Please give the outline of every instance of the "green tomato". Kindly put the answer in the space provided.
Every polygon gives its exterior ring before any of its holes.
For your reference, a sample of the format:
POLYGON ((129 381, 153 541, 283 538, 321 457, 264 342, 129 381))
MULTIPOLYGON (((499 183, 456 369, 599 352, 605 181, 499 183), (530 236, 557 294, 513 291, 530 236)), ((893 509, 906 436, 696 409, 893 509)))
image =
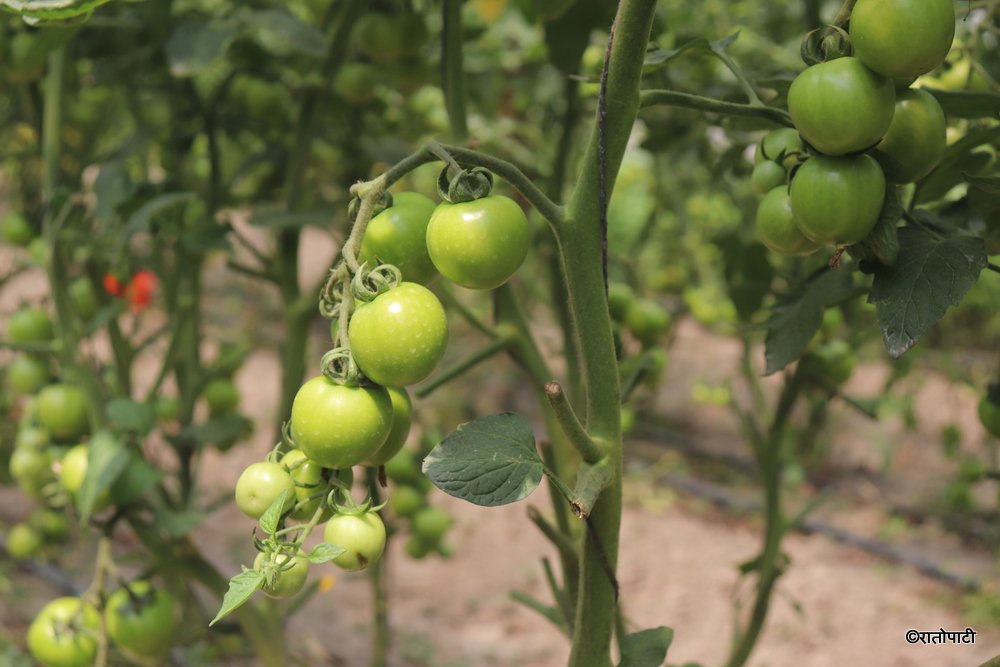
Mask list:
POLYGON ((365 461, 364 465, 371 467, 383 465, 398 454, 405 444, 412 422, 412 403, 405 389, 394 387, 386 387, 392 403, 392 426, 386 441, 378 450, 375 455, 365 461))
POLYGON ((169 395, 161 395, 156 398, 154 405, 154 412, 158 420, 162 422, 168 422, 177 419, 180 413, 180 401, 177 396, 169 395))
POLYGON ((634 302, 626 314, 625 323, 637 340, 647 346, 655 344, 658 340, 667 330, 670 324, 670 316, 666 309, 656 301, 649 299, 641 299, 634 302))
POLYGON ((156 589, 147 581, 136 581, 128 585, 130 589, 120 588, 110 595, 105 608, 105 621, 109 638, 120 647, 140 656, 162 656, 170 649, 177 618, 176 606, 172 595, 165 591, 156 589))
POLYGON ((11 455, 9 462, 9 470, 12 477, 16 480, 19 487, 30 496, 37 496, 46 484, 53 479, 51 468, 52 460, 50 454, 45 449, 16 448, 11 455))
POLYGON ((849 32, 855 55, 871 69, 885 76, 906 79, 931 71, 943 63, 951 47, 955 32, 955 7, 952 0, 858 0, 851 13, 849 32))
POLYGON ((73 440, 87 434, 90 430, 87 393, 82 389, 72 385, 59 383, 46 386, 37 394, 35 402, 36 415, 39 425, 46 429, 53 438, 61 440, 73 440))
POLYGON ((362 462, 374 454, 385 442, 391 430, 392 420, 392 403, 386 388, 379 386, 350 386, 337 384, 322 374, 306 382, 299 390, 293 402, 290 423, 292 437, 297 447, 311 460, 326 468, 349 468, 362 462))
POLYGON ((418 511, 413 518, 413 533, 421 539, 425 544, 436 545, 452 526, 452 518, 446 511, 440 508, 428 506, 418 511))
POLYGON ((288 491, 282 511, 290 510, 295 502, 295 482, 286 469, 277 463, 265 462, 258 462, 250 465, 242 472, 236 484, 235 495, 238 508, 250 518, 259 519, 284 491, 288 491))
POLYGON ((44 509, 34 513, 30 519, 31 525, 37 529, 46 539, 58 541, 65 539, 69 535, 70 529, 70 521, 64 513, 50 509, 44 509))
POLYGON ((359 514, 337 514, 325 524, 324 539, 328 543, 344 548, 346 551, 332 561, 341 568, 348 571, 356 571, 365 569, 379 560, 386 545, 386 532, 384 524, 377 512, 369 511, 359 514))
POLYGON ((88 278, 84 277, 79 277, 71 282, 68 289, 70 298, 77 313, 84 322, 90 321, 94 316, 98 309, 98 303, 92 284, 88 278))
POLYGON ((793 217, 790 196, 786 186, 782 185, 772 189, 763 199, 757 209, 755 220, 758 237, 764 245, 773 251, 785 255, 808 255, 817 251, 820 246, 804 236, 795 223, 793 217))
POLYGON ((392 13, 391 23, 395 44, 395 49, 401 57, 410 57, 419 55, 423 47, 428 42, 428 31, 423 18, 419 13, 408 11, 401 11, 392 13))
POLYGON ((47 448, 50 443, 50 438, 48 433, 45 429, 29 425, 25 425, 20 427, 15 438, 15 449, 21 449, 42 450, 47 448))
POLYGON ((84 604, 80 598, 72 597, 63 597, 50 601, 39 613, 31 624, 27 634, 27 645, 33 657, 47 667, 92 667, 95 661, 98 645, 97 634, 101 623, 99 612, 89 604, 84 604))
POLYGON ((619 322, 623 322, 629 309, 635 301, 635 296, 633 290, 627 284, 621 283, 611 283, 608 287, 607 297, 609 313, 614 321, 619 322))
POLYGON ((765 161, 756 165, 753 170, 751 176, 751 184, 754 191, 759 194, 765 194, 778 187, 784 185, 787 177, 787 173, 781 165, 775 162, 769 161, 765 161))
POLYGON ((762 164, 769 161, 774 162, 787 169, 798 161, 798 154, 805 154, 805 146, 800 135, 794 128, 781 128, 767 133, 758 145, 755 155, 755 164, 762 164))
POLYGON ((353 41, 356 48, 377 64, 386 64, 397 58, 400 54, 398 39, 397 28, 390 16, 381 12, 370 12, 360 17, 355 23, 353 31, 353 41))
MULTIPOLYGON (((65 453, 60 461, 59 472, 59 478, 63 488, 76 500, 82 488, 86 477, 89 465, 89 445, 81 444, 71 448, 65 453)), ((108 508, 113 503, 109 489, 105 489, 99 493, 92 506, 92 513, 98 513, 108 508)), ((94 437, 102 437, 101 433, 94 437)))
POLYGON ((354 62, 344 64, 336 75, 333 86, 334 90, 347 101, 357 105, 367 104, 374 98, 376 85, 379 79, 378 71, 371 64, 354 62))
POLYGON ((432 545, 427 544, 416 535, 411 535, 407 541, 405 547, 407 555, 416 560, 420 560, 424 558, 433 550, 435 545, 431 544, 432 545))
POLYGON ((372 268, 381 263, 391 264, 400 269, 403 280, 426 285, 437 276, 437 271, 429 256, 426 243, 427 227, 436 205, 430 198, 415 192, 404 192, 393 195, 393 204, 371 219, 365 231, 358 257, 372 268))
POLYGON ((266 578, 263 590, 269 597, 281 599, 293 596, 302 590, 306 582, 309 570, 309 561, 302 555, 294 556, 291 564, 286 566, 289 556, 283 553, 273 553, 270 558, 263 551, 256 556, 253 569, 264 572, 266 578))
POLYGON ((321 504, 325 504, 325 497, 313 497, 321 492, 325 486, 322 467, 308 458, 301 450, 293 449, 286 453, 281 459, 280 463, 290 474, 295 484, 295 503, 305 503, 292 512, 291 517, 295 519, 306 521, 311 519, 316 510, 321 504))
POLYGON ((428 289, 415 283, 403 282, 396 287, 357 307, 350 322, 348 332, 352 352, 359 369, 372 381, 380 385, 401 387, 419 382, 431 373, 443 356, 448 339, 448 324, 444 309, 437 297, 428 289))
POLYGON ((25 307, 12 314, 7 320, 7 337, 11 343, 41 343, 53 340, 55 336, 54 326, 48 314, 42 307, 25 307))
POLYGON ((979 403, 978 408, 978 416, 982 424, 989 434, 1000 439, 1000 404, 993 402, 989 396, 985 394, 979 403))
POLYGON ((946 120, 943 110, 933 95, 923 90, 909 89, 898 93, 892 123, 882 140, 872 153, 882 167, 888 182, 903 183, 919 180, 931 172, 943 156, 946 146, 946 120))
POLYGON ((804 356, 801 363, 804 372, 822 377, 835 386, 843 385, 851 376, 856 363, 856 356, 850 345, 846 341, 837 339, 822 345, 813 352, 804 356))
POLYGON ((10 213, 0 221, 0 237, 7 243, 18 246, 23 247, 27 246, 36 236, 36 232, 23 216, 19 213, 10 213))
POLYGON ((389 496, 387 503, 388 506, 395 516, 401 518, 412 518, 425 504, 424 495, 416 488, 409 486, 397 486, 389 496))
POLYGON ((894 113, 895 90, 892 81, 871 71, 858 58, 844 57, 809 67, 795 78, 788 92, 788 109, 797 130, 816 150, 828 155, 842 155, 870 148, 880 141, 889 127, 894 113))
POLYGON ((424 478, 419 465, 413 452, 405 448, 401 450, 385 464, 385 471, 388 478, 400 484, 416 485, 420 483, 424 478))
POLYGON ((224 416, 230 414, 240 405, 240 394, 230 378, 217 378, 210 381, 203 389, 202 395, 206 402, 213 417, 224 416))
POLYGON ((811 240, 820 244, 850 245, 860 241, 868 235, 877 221, 882 208, 886 184, 881 168, 874 159, 866 155, 842 157, 816 156, 810 159, 796 172, 791 185, 791 206, 795 222, 802 233, 811 240))
POLYGON ((428 225, 426 243, 432 261, 442 275, 458 285, 472 289, 493 289, 505 283, 522 264, 527 254, 530 238, 526 216, 518 204, 505 196, 493 195, 476 200, 454 204, 442 203, 437 206, 428 225))
POLYGON ((20 355, 13 360, 8 368, 6 378, 7 384, 13 393, 20 395, 26 395, 35 393, 47 384, 50 380, 49 364, 43 359, 32 355, 20 355))
POLYGON ((29 525, 24 523, 12 525, 6 536, 6 549, 11 558, 16 561, 26 560, 38 553, 42 545, 42 541, 41 537, 37 531, 29 525))

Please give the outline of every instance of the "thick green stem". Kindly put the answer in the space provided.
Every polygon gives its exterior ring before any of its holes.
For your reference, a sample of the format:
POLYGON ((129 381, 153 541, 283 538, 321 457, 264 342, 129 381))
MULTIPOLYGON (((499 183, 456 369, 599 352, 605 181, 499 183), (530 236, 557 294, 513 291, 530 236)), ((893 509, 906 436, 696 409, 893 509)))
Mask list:
POLYGON ((639 107, 639 81, 655 10, 655 0, 622 0, 615 20, 604 101, 585 153, 581 174, 569 204, 564 225, 558 226, 556 231, 583 372, 586 411, 583 422, 592 438, 605 444, 610 480, 588 519, 588 538, 583 541, 580 582, 569 667, 606 667, 612 665, 610 652, 617 605, 616 571, 621 514, 622 462, 618 368, 605 294, 604 233, 600 203, 608 202, 639 107), (608 191, 601 192, 602 182, 608 191))
POLYGON ((442 38, 442 56, 441 69, 442 85, 451 128, 452 140, 463 143, 468 136, 468 131, 465 104, 465 91, 463 57, 463 34, 461 16, 462 0, 444 0, 442 8, 443 23, 442 38))

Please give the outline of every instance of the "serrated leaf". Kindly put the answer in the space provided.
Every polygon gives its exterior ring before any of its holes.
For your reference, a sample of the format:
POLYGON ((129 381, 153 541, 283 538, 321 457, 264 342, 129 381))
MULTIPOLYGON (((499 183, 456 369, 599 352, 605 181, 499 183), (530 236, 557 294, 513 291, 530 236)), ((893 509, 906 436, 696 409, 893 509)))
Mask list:
POLYGON ((496 506, 511 503, 525 498, 537 488, 543 476, 544 466, 536 450, 534 434, 530 422, 515 413, 503 413, 477 419, 463 425, 433 448, 423 462, 422 470, 438 488, 448 494, 482 506, 496 506))
POLYGON ((952 306, 958 305, 966 293, 975 283, 988 260, 983 240, 954 229, 950 234, 939 224, 940 233, 921 227, 905 227, 899 230, 900 256, 895 267, 881 267, 876 270, 869 301, 876 306, 877 317, 888 353, 894 358, 900 357, 952 306))
POLYGON ((775 373, 801 356, 813 336, 822 324, 823 311, 829 306, 849 298, 854 289, 853 276, 845 266, 837 270, 825 268, 812 276, 799 289, 776 306, 766 325, 767 331, 765 343, 766 374, 775 373))
POLYGON ((325 41, 322 33, 313 25, 303 21, 284 8, 276 8, 251 11, 245 11, 238 17, 243 21, 245 33, 266 51, 276 56, 286 56, 298 53, 319 57, 323 56, 326 51, 325 41))
POLYGON ((234 611, 247 602, 257 590, 261 589, 265 582, 263 573, 256 570, 247 570, 231 578, 227 592, 224 596, 221 608, 215 618, 209 623, 210 627, 220 620, 234 611))
POLYGON ((277 530, 281 517, 285 510, 289 495, 294 492, 286 487, 271 504, 260 517, 259 522, 262 529, 268 535, 272 537, 277 530))
POLYGON ((673 630, 662 626, 630 634, 623 638, 621 644, 621 660, 618 667, 661 667, 666 659, 667 653, 673 639, 673 630))
POLYGON ((217 20, 206 20, 198 18, 190 18, 179 21, 168 39, 165 49, 171 75, 180 78, 192 77, 208 69, 221 57, 237 34, 237 30, 234 25, 217 20))
POLYGON ((318 544, 305 556, 310 563, 319 564, 329 562, 341 555, 346 551, 344 548, 324 542, 318 544))
POLYGON ((83 522, 88 519, 99 496, 110 488, 129 461, 129 454, 124 444, 118 437, 107 431, 99 431, 92 436, 88 445, 88 455, 86 475, 77 497, 77 503, 83 522))
POLYGON ((899 243, 897 226, 903 215, 903 208, 895 189, 887 187, 884 202, 878 221, 867 237, 857 244, 848 247, 848 252, 857 259, 880 263, 886 266, 894 265, 899 252, 899 243))
POLYGON ((141 435, 145 435, 152 431, 156 424, 155 410, 147 404, 135 402, 128 399, 118 398, 108 402, 105 409, 107 418, 123 430, 134 432, 141 435))

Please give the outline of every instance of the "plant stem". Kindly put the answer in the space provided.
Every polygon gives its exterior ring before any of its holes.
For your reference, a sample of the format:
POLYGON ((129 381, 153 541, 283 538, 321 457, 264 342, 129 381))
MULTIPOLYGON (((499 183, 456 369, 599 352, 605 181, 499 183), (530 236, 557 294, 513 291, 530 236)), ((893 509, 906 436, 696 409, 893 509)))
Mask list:
MULTIPOLYGON (((387 585, 387 571, 388 551, 386 550, 381 558, 369 569, 369 573, 373 594, 373 630, 372 643, 373 649, 370 667, 385 667, 388 663, 388 652, 390 640, 389 615, 389 605, 387 585)), ((382 503, 377 468, 367 468, 367 480, 369 492, 373 505, 378 505, 382 503)), ((387 532, 387 547, 390 533, 387 532)))
POLYGON ((761 105, 730 102, 672 90, 647 89, 641 92, 641 107, 645 108, 658 105, 676 106, 732 116, 761 118, 788 127, 793 126, 790 116, 784 111, 778 108, 761 105))
POLYGON ((462 0, 443 0, 442 11, 443 21, 441 75, 443 90, 450 123, 452 139, 457 142, 464 142, 468 136, 468 131, 465 104, 465 91, 463 57, 463 40, 461 16, 462 0))

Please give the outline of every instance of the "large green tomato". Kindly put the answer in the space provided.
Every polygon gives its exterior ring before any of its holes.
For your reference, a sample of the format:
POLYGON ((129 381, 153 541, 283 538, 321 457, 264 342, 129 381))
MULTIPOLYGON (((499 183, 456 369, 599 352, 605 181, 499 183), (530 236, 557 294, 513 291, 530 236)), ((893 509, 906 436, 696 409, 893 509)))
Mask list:
POLYGON ((881 164, 887 180, 894 183, 904 183, 918 180, 931 172, 943 156, 946 146, 946 121, 944 112, 934 96, 924 90, 908 89, 898 93, 892 122, 885 135, 872 154, 881 164))
POLYGON ((428 289, 415 283, 403 282, 396 287, 359 306, 353 314, 348 331, 352 352, 359 368, 369 379, 380 385, 401 387, 419 382, 432 372, 444 354, 448 336, 447 318, 443 307, 435 295, 428 289))
POLYGON ((295 484, 295 502, 303 504, 292 512, 291 517, 300 520, 309 520, 320 506, 325 503, 325 498, 317 497, 325 487, 322 467, 309 459, 301 450, 293 449, 286 453, 281 459, 280 463, 290 474, 295 484))
POLYGON ((797 131, 817 150, 827 155, 842 155, 870 148, 880 141, 889 127, 894 113, 895 90, 892 80, 872 72, 858 58, 844 57, 809 67, 795 78, 788 92, 788 108, 797 131))
POLYGON ((430 198, 415 192, 403 192, 393 195, 393 205, 371 219, 367 226, 360 250, 359 259, 368 263, 370 268, 382 263, 393 264, 400 270, 403 280, 426 285, 437 276, 437 271, 429 256, 426 245, 427 227, 436 205, 430 198))
POLYGON ((978 406, 978 415, 981 422, 985 429, 994 437, 1000 438, 1000 404, 994 403, 987 394, 981 400, 978 406))
POLYGON ((256 519, 260 518, 271 505, 278 499, 282 492, 288 491, 283 507, 285 512, 295 504, 295 482, 286 469, 279 464, 268 462, 257 462, 247 467, 239 477, 235 490, 236 501, 239 508, 248 517, 256 519))
POLYGON ((129 584, 129 590, 122 588, 117 590, 109 596, 105 609, 105 620, 108 634, 111 640, 120 647, 142 656, 160 656, 166 653, 171 646, 176 620, 176 610, 173 597, 167 591, 155 589, 148 581, 137 581, 129 584))
POLYGON ((49 364, 43 359, 32 355, 22 355, 15 358, 9 365, 6 378, 8 386, 14 393, 22 395, 32 394, 44 387, 50 380, 49 364))
POLYGON ((373 467, 383 465, 396 456, 405 444, 412 422, 412 403, 405 389, 394 387, 386 387, 392 403, 392 424, 390 432, 385 442, 374 455, 365 461, 364 465, 373 467))
POLYGON ((255 557, 254 564, 254 570, 264 571, 267 578, 263 590, 267 596, 274 598, 286 598, 297 594, 305 585, 309 570, 309 561, 304 557, 300 555, 295 556, 291 565, 284 569, 289 556, 281 553, 272 554, 272 560, 268 562, 266 554, 262 552, 255 557))
POLYGON ((392 418, 392 403, 386 388, 379 386, 350 386, 337 384, 322 374, 306 382, 299 390, 293 402, 290 423, 291 434, 296 445, 309 459, 326 468, 348 468, 361 463, 374 454, 385 442, 391 430, 392 418))
POLYGON ((99 612, 90 605, 84 604, 79 597, 63 597, 50 601, 38 614, 30 626, 27 635, 27 645, 34 658, 47 667, 92 667, 95 661, 98 645, 97 634, 101 623, 99 612))
POLYGON ((805 236, 816 243, 842 246, 857 243, 868 235, 877 221, 882 208, 885 191, 885 180, 881 168, 874 159, 866 155, 839 157, 817 156, 810 159, 796 172, 791 184, 791 206, 795 222, 805 236))
POLYGON ((359 514, 337 514, 326 523, 324 534, 325 542, 344 548, 346 551, 332 561, 344 570, 355 571, 364 569, 378 561, 382 554, 386 544, 386 532, 384 524, 377 512, 370 511, 359 514))
POLYGON ((906 79, 931 71, 943 63, 951 47, 955 32, 955 8, 953 0, 858 0, 851 14, 849 30, 855 56, 873 70, 885 76, 906 79))
POLYGON ((25 307, 16 312, 9 317, 7 323, 7 337, 11 343, 37 343, 51 341, 55 336, 53 324, 47 312, 39 307, 25 307))
POLYGON ((755 223, 759 239, 766 247, 779 254, 797 256, 808 255, 817 251, 820 246, 804 236, 794 221, 788 187, 781 185, 768 192, 760 203, 756 212, 755 223))
POLYGON ((69 440, 76 439, 88 433, 90 428, 87 393, 82 389, 72 385, 57 383, 43 388, 37 395, 35 402, 36 415, 39 425, 46 429, 54 439, 69 440))
POLYGON ((767 133, 757 147, 755 155, 755 164, 760 164, 769 161, 779 164, 785 168, 792 166, 797 160, 797 153, 801 154, 805 152, 805 147, 801 137, 795 129, 789 128, 781 128, 767 133), (779 155, 783 159, 778 163, 779 155))
POLYGON ((530 234, 525 214, 517 203, 505 196, 493 195, 476 200, 457 204, 441 203, 435 209, 427 229, 427 249, 434 264, 442 275, 461 286, 472 289, 492 289, 505 283, 521 265, 526 257, 530 240, 530 234))

